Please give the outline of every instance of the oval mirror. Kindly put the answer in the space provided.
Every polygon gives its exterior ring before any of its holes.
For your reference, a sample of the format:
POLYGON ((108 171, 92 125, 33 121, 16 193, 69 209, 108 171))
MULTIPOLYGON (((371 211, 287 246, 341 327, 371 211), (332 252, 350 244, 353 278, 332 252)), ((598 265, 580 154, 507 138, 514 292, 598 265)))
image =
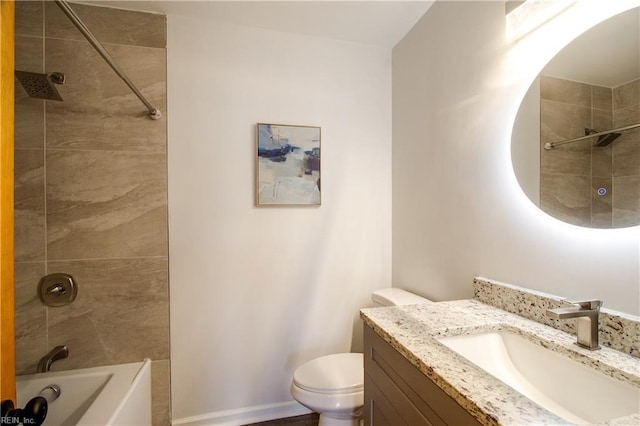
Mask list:
POLYGON ((615 16, 590 29, 560 51, 546 66, 532 85, 524 98, 515 121, 512 139, 512 160, 517 178, 526 195, 541 209, 555 218, 574 225, 596 228, 621 228, 640 225, 640 7, 615 16))

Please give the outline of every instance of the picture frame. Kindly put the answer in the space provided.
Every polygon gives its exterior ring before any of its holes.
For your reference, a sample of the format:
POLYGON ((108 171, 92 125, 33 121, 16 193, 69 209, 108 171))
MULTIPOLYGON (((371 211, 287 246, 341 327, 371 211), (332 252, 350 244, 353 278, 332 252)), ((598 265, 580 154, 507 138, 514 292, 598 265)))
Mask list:
POLYGON ((273 206, 321 206, 321 128, 317 126, 276 124, 268 123, 256 123, 256 206, 260 207, 273 206))

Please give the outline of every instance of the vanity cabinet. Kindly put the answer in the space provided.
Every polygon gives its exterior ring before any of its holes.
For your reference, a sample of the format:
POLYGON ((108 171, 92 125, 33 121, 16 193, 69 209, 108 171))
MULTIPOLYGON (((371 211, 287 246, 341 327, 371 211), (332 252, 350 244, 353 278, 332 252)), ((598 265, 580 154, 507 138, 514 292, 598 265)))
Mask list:
POLYGON ((364 386, 365 405, 364 410, 365 426, 389 426, 453 425, 457 426, 480 425, 478 421, 420 371, 408 361, 388 343, 374 332, 371 328, 365 325, 364 330, 364 367, 365 371, 364 386))

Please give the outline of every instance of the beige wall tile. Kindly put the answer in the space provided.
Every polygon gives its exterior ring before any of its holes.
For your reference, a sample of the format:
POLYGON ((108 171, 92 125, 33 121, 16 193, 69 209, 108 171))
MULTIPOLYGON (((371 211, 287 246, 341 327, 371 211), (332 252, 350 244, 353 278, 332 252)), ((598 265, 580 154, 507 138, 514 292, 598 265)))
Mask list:
POLYGON ((546 76, 542 76, 540 81, 541 83, 541 99, 590 108, 591 108, 591 86, 581 83, 546 76))
POLYGON ((621 127, 628 126, 640 123, 640 103, 636 103, 628 106, 624 108, 614 110, 613 124, 615 128, 621 127))
MULTIPOLYGON (((591 145, 591 169, 592 176, 607 177, 611 177, 613 168, 613 149, 611 145, 605 146, 595 146, 599 138, 594 138, 584 143, 591 145)), ((609 130, 613 128, 613 117, 611 109, 607 111, 601 110, 592 110, 592 129, 600 131, 609 130)))
MULTIPOLYGON (((598 110, 594 109, 592 112, 591 123, 590 128, 594 130, 602 131, 611 130, 613 127, 613 114, 612 110, 598 110)), ((590 142, 593 144, 597 138, 595 138, 590 142)))
POLYGON ((541 176, 541 198, 540 205, 541 209, 556 218, 565 222, 581 226, 590 226, 591 222, 591 181, 590 176, 568 175, 544 173, 541 176))
POLYGON ((155 426, 169 426, 171 423, 170 400, 170 363, 168 359, 167 360, 153 361, 152 364, 152 424, 155 426))
MULTIPOLYGON (((588 179, 592 179, 591 222, 593 227, 610 227, 613 222, 621 223, 636 213, 628 204, 634 205, 636 195, 631 196, 631 201, 626 201, 628 188, 618 193, 618 185, 613 185, 613 177, 628 177, 640 175, 640 129, 625 132, 609 146, 594 146, 597 139, 583 141, 558 147, 550 151, 541 150, 541 204, 544 210, 570 223, 585 226, 587 206, 584 196, 584 187, 588 179), (595 192, 599 187, 608 188, 607 196, 602 197, 595 192), (618 207, 614 216, 613 199, 622 202, 626 207, 618 207), (571 188, 578 190, 577 194, 570 194, 571 188)), ((589 85, 593 109, 583 108, 585 92, 585 85, 553 78, 543 78, 541 108, 541 144, 579 136, 582 126, 601 131, 640 122, 640 79, 613 90, 589 85)))
POLYGON ((613 93, 614 107, 615 110, 622 109, 626 108, 632 105, 640 103, 640 79, 630 82, 618 87, 613 89, 613 93))
POLYGON ((30 37, 16 37, 16 68, 43 73, 43 55, 48 71, 65 72, 68 83, 58 87, 64 102, 46 101, 46 130, 45 125, 45 101, 31 99, 18 87, 16 92, 16 260, 40 260, 16 263, 16 287, 17 355, 19 372, 32 372, 39 359, 56 344, 68 344, 71 357, 54 363, 53 371, 138 361, 146 357, 154 359, 153 380, 154 424, 169 424, 169 328, 167 233, 166 84, 165 17, 76 4, 71 5, 104 42, 122 43, 105 45, 120 65, 152 104, 160 109, 165 117, 151 122, 143 105, 76 30, 53 2, 46 2, 47 35, 69 39, 43 39, 43 2, 17 3, 18 28, 30 37), (45 308, 35 293, 38 281, 46 272, 70 272, 79 279, 79 296, 73 304, 57 308, 45 308), (159 47, 137 47, 133 44, 159 47), (48 247, 45 223, 48 228, 48 247))
POLYGON ((610 144, 606 146, 592 146, 592 176, 597 177, 611 177, 613 168, 613 146, 610 144))
POLYGON ((614 186, 615 194, 613 208, 613 219, 615 227, 637 226, 640 222, 640 175, 628 176, 614 177, 614 186))
MULTIPOLYGON (((166 19, 164 15, 109 8, 104 8, 72 3, 71 7, 100 42, 163 48, 166 47, 166 19)), ((45 12, 46 16, 45 27, 46 36, 56 38, 84 40, 83 36, 54 2, 46 2, 45 12)))
POLYGON ((14 209, 15 221, 14 226, 15 234, 14 241, 15 261, 45 260, 45 213, 44 150, 34 150, 16 149, 14 153, 14 209))
POLYGON ((613 178, 609 176, 610 177, 596 177, 592 178, 592 192, 591 215, 591 227, 598 228, 611 228, 613 224, 613 207, 612 205, 614 197, 613 186, 613 178))
POLYGON ((40 37, 35 37, 16 35, 15 40, 15 69, 20 70, 34 72, 44 72, 43 52, 44 48, 44 39, 40 37))
MULTIPOLYGON (((156 120, 149 119, 147 109, 126 85, 91 47, 88 43, 68 40, 46 40, 46 66, 64 71, 68 80, 59 90, 64 102, 51 103, 47 104, 47 146, 53 148, 93 149, 104 150, 128 150, 166 152, 166 117, 156 120)), ((108 45, 108 49, 131 80, 153 106, 166 113, 166 51, 162 49, 128 46, 108 45)))
POLYGON ((585 128, 591 127, 592 118, 591 109, 586 107, 546 100, 541 100, 541 114, 542 132, 541 137, 545 139, 545 142, 556 141, 585 135, 585 128))
MULTIPOLYGON (((15 81, 15 148, 44 148, 44 100, 29 97, 18 81, 15 81)), ((15 41, 15 70, 43 73, 43 38, 16 36, 15 41)))
POLYGON ((613 94, 612 89, 607 87, 595 86, 591 86, 592 94, 592 108, 595 110, 600 110, 608 112, 610 114, 613 109, 613 94))
POLYGON ((51 346, 66 344, 70 351, 69 359, 59 362, 57 368, 62 370, 139 361, 147 357, 153 360, 163 360, 169 358, 168 259, 160 258, 48 262, 48 273, 65 272, 74 275, 78 281, 78 297, 71 305, 49 309, 49 340, 51 346))
MULTIPOLYGON (((541 100, 541 146, 548 142, 559 141, 576 137, 584 136, 584 129, 591 126, 591 113, 590 109, 551 101, 541 100)), ((585 141, 558 146, 552 150, 543 150, 541 157, 541 173, 582 174, 589 174, 591 165, 591 146, 589 141, 585 141)))
MULTIPOLYGON (((611 144, 613 152, 613 170, 615 194, 613 208, 613 218, 614 226, 618 227, 635 226, 640 224, 640 128, 629 131, 625 131, 611 144)), ((614 127, 621 127, 640 123, 640 79, 614 89, 614 127)))
POLYGON ((554 173, 584 175, 590 175, 591 163, 591 145, 586 141, 585 146, 575 146, 580 144, 568 144, 556 147, 551 150, 546 150, 541 153, 541 165, 540 167, 541 173, 554 173))
POLYGON ((166 155, 123 152, 93 151, 57 151, 49 150, 47 156, 47 204, 48 258, 52 260, 102 258, 115 258, 149 256, 167 256, 167 194, 166 155))
POLYGON ((42 1, 15 1, 15 35, 23 35, 43 37, 44 33, 44 6, 42 1))
POLYGON ((590 174, 591 162, 591 147, 588 142, 584 145, 574 144, 568 144, 556 147, 551 150, 544 150, 541 154, 541 163, 540 167, 541 173, 550 173, 573 174, 586 175, 590 174))
POLYGON ((640 129, 636 129, 624 132, 611 144, 613 151, 613 173, 615 177, 638 175, 640 174, 640 129))
POLYGON ((40 278, 45 275, 45 262, 16 262, 15 267, 15 321, 16 343, 16 371, 17 375, 35 373, 36 367, 41 357, 45 355, 49 349, 47 343, 47 308, 41 303, 37 291, 40 278))

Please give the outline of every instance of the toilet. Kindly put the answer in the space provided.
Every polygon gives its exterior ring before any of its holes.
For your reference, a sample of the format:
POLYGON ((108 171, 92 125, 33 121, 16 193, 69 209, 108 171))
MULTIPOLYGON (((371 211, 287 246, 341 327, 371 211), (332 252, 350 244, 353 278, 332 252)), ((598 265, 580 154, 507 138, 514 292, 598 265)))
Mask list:
MULTIPOLYGON (((291 395, 300 403, 315 412, 319 413, 319 426, 358 426, 362 417, 362 412, 364 404, 364 377, 363 354, 359 353, 340 353, 323 356, 309 361, 297 368, 294 374, 291 386, 291 395)), ((386 288, 375 291, 372 295, 372 299, 376 306, 395 306, 415 304, 432 303, 431 301, 409 292, 398 288, 386 288)))

